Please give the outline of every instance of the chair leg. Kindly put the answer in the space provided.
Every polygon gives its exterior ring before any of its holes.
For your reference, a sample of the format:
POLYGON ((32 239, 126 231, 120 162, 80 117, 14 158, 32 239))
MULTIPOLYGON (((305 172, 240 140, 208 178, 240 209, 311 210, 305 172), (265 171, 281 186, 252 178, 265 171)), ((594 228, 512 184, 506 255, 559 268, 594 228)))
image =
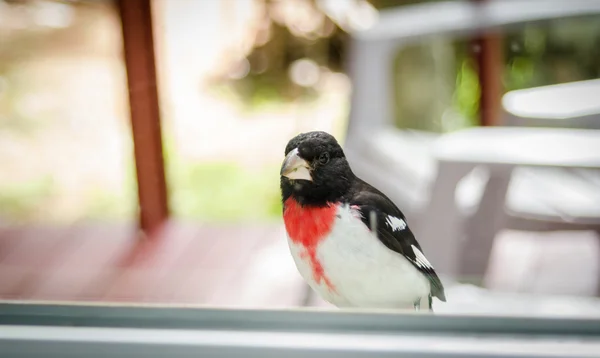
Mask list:
POLYGON ((460 262, 460 273, 461 279, 474 283, 481 284, 485 275, 491 254, 495 237, 499 231, 503 228, 505 220, 504 206, 507 192, 512 170, 505 168, 492 168, 489 179, 485 187, 478 210, 472 217, 468 219, 465 231, 465 239, 462 243, 461 257, 460 262))
POLYGON ((600 230, 598 230, 597 229, 596 234, 598 241, 598 247, 597 264, 597 277, 596 275, 597 281, 596 294, 599 298, 600 296, 600 230))
POLYGON ((431 191, 429 204, 418 223, 417 238, 429 259, 435 267, 438 273, 456 280, 458 272, 460 246, 459 241, 462 230, 462 217, 456 207, 455 198, 456 187, 460 180, 472 170, 473 166, 453 163, 440 162, 438 166, 438 174, 431 191))

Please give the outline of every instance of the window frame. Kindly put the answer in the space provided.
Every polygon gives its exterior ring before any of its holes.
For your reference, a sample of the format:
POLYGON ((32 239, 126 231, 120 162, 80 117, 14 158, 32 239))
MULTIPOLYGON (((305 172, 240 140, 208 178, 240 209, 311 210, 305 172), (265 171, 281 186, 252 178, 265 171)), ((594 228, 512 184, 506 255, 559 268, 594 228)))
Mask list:
MULTIPOLYGON (((57 357, 80 356, 90 357, 123 356, 163 357, 170 354, 179 357, 253 356, 260 357, 334 357, 343 354, 350 357, 374 357, 397 356, 424 357, 565 357, 600 356, 600 318, 567 318, 429 314, 383 311, 326 311, 304 308, 292 310, 234 309, 199 307, 143 305, 117 305, 106 303, 81 303, 45 304, 30 302, 2 302, 0 306, 0 351, 3 355, 29 357, 57 357)), ((452 34, 503 25, 513 25, 525 19, 512 13, 467 28, 453 23, 446 28, 438 29, 452 34)), ((354 43, 384 43, 400 35, 373 30, 355 35, 354 43)), ((577 13, 576 3, 582 8, 582 2, 571 1, 572 7, 540 11, 540 18, 553 16, 554 12, 577 13)), ((483 13, 491 15, 493 6, 509 6, 493 0, 488 13, 483 6, 483 13)), ((154 116, 147 126, 156 129, 159 116, 154 116)), ((383 124, 368 116, 372 128, 383 124)), ((351 117, 361 114, 354 107, 351 117)), ((357 130, 354 122, 349 134, 357 130)), ((409 39, 416 39, 424 34, 416 34, 409 39)), ((157 221, 164 215, 160 208, 157 221)), ((470 7, 464 10, 469 14, 470 7)))
POLYGON ((23 303, 0 303, 0 351, 11 356, 33 357, 70 356, 101 357, 141 356, 148 357, 163 357, 170 355, 181 357, 221 357, 225 356, 264 357, 333 357, 337 356, 366 357, 408 356, 413 357, 565 357, 600 356, 600 319, 488 316, 475 316, 402 312, 326 311, 311 309, 285 310, 231 309, 179 306, 87 305, 23 303))

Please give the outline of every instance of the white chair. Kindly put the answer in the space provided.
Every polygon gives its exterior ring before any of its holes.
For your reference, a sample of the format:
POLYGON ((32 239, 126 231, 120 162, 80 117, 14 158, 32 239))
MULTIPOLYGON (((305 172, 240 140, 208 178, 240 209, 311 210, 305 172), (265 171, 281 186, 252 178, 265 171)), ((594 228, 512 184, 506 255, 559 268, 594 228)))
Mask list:
MULTIPOLYGON (((499 188, 488 187, 481 204, 479 211, 467 226, 465 236, 468 244, 464 245, 461 275, 482 276, 486 269, 493 239, 499 229, 509 229, 532 231, 587 230, 600 231, 600 173, 595 170, 561 167, 517 167, 511 170, 511 175, 500 184, 496 178, 490 185, 500 185, 499 188), (504 200, 501 192, 507 187, 505 212, 499 212, 501 224, 497 227, 492 226, 485 218, 490 212, 489 205, 497 205, 496 200, 504 200), (498 194, 493 198, 493 191, 498 194)), ((504 124, 515 127, 551 127, 600 129, 600 103, 597 99, 600 94, 600 80, 588 80, 534 88, 509 92, 503 96, 504 124)), ((554 143, 551 137, 548 142, 549 149, 554 150, 563 143, 554 143)), ((572 151, 578 148, 566 146, 560 150, 572 151)), ((588 148, 593 154, 599 151, 594 148, 588 148)), ((529 143, 524 143, 525 147, 520 149, 527 150, 529 143)))
POLYGON ((502 103, 504 111, 503 116, 503 126, 514 126, 537 127, 600 129, 600 79, 573 82, 512 91, 508 92, 503 96, 502 103))
POLYGON ((438 258, 447 272, 454 276, 479 278, 483 276, 489 260, 494 238, 501 229, 513 229, 538 231, 553 230, 589 230, 600 231, 600 157, 600 131, 591 130, 536 128, 480 127, 456 132, 442 136, 434 145, 433 154, 438 163, 438 172, 432 190, 429 204, 423 215, 420 239, 429 242, 437 242, 437 250, 445 254, 438 258), (456 192, 461 180, 476 168, 482 168, 487 171, 487 177, 473 215, 466 217, 457 207, 456 192), (593 180, 588 181, 564 170, 587 172, 593 180), (534 168, 542 171, 541 175, 530 176, 521 168, 534 168), (571 220, 565 220, 558 211, 570 214, 571 220))

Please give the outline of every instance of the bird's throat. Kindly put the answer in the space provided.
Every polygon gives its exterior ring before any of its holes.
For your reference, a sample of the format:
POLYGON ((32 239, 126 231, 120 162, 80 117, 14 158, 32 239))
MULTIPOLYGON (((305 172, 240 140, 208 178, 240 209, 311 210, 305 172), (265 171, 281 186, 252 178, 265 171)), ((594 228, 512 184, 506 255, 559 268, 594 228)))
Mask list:
POLYGON ((304 246, 305 251, 303 255, 303 259, 308 261, 312 269, 315 282, 319 283, 324 282, 330 290, 336 290, 325 274, 323 266, 317 257, 317 248, 321 241, 325 239, 331 231, 335 222, 337 207, 336 205, 330 205, 323 207, 313 207, 301 205, 291 197, 284 202, 284 214, 283 214, 286 230, 291 241, 298 245, 304 246))
POLYGON ((283 216, 286 230, 292 241, 305 247, 316 247, 322 239, 324 239, 330 232, 334 223, 337 209, 335 205, 330 205, 323 207, 302 206, 291 197, 284 202, 284 211, 283 216))

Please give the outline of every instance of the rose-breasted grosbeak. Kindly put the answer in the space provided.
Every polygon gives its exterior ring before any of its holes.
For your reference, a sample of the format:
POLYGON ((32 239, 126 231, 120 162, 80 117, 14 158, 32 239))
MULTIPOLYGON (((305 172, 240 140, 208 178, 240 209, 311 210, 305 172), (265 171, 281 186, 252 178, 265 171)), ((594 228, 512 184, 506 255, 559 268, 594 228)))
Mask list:
POLYGON ((444 288, 434 269, 425 256, 406 222, 405 216, 385 195, 353 174, 342 149, 333 136, 324 132, 310 132, 301 134, 290 140, 285 149, 286 156, 281 168, 281 188, 283 204, 283 216, 290 249, 297 268, 308 284, 326 300, 339 307, 432 309, 432 297, 436 297, 445 302, 444 288))

